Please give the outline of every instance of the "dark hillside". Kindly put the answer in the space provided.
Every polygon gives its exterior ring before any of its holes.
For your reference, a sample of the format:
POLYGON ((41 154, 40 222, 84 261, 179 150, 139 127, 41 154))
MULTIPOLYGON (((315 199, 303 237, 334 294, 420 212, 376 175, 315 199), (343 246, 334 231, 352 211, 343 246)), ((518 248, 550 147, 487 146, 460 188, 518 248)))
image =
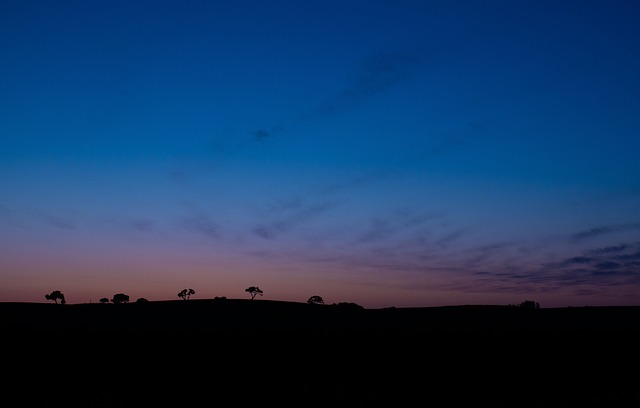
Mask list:
POLYGON ((601 333, 640 333, 640 307, 588 307, 533 309, 510 306, 477 305, 413 308, 366 309, 354 304, 314 305, 292 302, 238 299, 216 299, 212 300, 179 300, 116 304, 0 303, 0 329, 10 332, 107 332, 152 333, 165 332, 225 333, 231 331, 269 332, 322 331, 400 333, 601 333))
POLYGON ((4 398, 14 407, 124 407, 185 405, 214 406, 272 405, 296 407, 366 407, 384 405, 442 407, 640 407, 640 390, 634 373, 640 365, 640 307, 527 309, 510 306, 457 306, 453 307, 365 309, 352 305, 309 305, 305 303, 236 299, 109 304, 0 303, 1 333, 6 354, 4 398))

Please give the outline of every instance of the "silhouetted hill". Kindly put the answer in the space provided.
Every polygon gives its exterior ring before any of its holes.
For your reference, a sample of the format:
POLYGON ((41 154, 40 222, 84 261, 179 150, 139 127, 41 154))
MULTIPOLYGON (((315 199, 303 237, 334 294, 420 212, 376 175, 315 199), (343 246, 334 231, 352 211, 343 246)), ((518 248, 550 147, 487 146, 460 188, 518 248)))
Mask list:
POLYGON ((293 332, 297 331, 359 333, 509 333, 611 333, 640 332, 640 307, 579 307, 536 309, 513 306, 471 305, 437 307, 366 309, 351 303, 324 305, 280 301, 237 299, 225 299, 153 301, 140 303, 104 304, 69 304, 5 302, 0 304, 1 329, 8 332, 41 332, 58 333, 107 332, 111 331, 135 333, 154 332, 204 333, 255 332, 293 332))
POLYGON ((639 364, 640 307, 590 307, 530 309, 513 306, 471 305, 417 308, 364 309, 353 304, 325 305, 263 300, 234 299, 190 300, 115 304, 0 303, 0 330, 5 352, 4 398, 13 407, 128 407, 186 405, 213 406, 275 405, 281 407, 353 407, 390 406, 543 408, 568 407, 640 407, 640 391, 635 373, 639 364))

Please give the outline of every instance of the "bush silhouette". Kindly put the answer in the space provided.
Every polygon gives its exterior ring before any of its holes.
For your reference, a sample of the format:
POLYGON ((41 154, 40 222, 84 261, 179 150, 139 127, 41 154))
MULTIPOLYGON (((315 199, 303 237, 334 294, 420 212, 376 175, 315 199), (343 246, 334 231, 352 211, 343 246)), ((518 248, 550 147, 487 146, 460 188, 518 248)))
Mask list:
POLYGON ((342 310, 359 310, 364 309, 364 307, 356 303, 350 302, 338 302, 340 303, 335 303, 332 305, 339 308, 342 310))
POLYGON ((117 293, 119 294, 115 294, 111 300, 111 302, 115 304, 124 303, 128 303, 129 301, 129 296, 125 294, 121 293, 117 293))
POLYGON ((45 298, 48 300, 52 300, 57 304, 59 299, 62 305, 66 303, 64 295, 61 291, 57 290, 55 290, 49 294, 45 294, 45 298))
POLYGON ((312 295, 307 301, 308 304, 324 304, 324 301, 321 296, 316 295, 312 295))

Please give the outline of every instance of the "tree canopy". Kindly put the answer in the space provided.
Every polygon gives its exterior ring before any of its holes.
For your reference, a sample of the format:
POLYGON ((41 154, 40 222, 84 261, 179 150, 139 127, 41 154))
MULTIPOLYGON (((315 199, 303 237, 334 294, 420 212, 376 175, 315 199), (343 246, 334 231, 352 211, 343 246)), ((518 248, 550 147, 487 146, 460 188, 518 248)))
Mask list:
POLYGON ((322 297, 317 295, 312 295, 307 301, 308 304, 324 304, 324 301, 322 297))
POLYGON ((183 290, 179 292, 177 296, 183 299, 183 300, 187 300, 191 297, 190 296, 195 294, 195 290, 190 288, 191 289, 183 289, 183 290))
POLYGON ((61 304, 65 304, 66 302, 64 295, 60 290, 55 290, 49 294, 45 294, 45 298, 48 300, 52 300, 57 304, 59 299, 61 303, 61 304))
POLYGON ((263 295, 263 291, 258 287, 256 286, 252 286, 244 290, 247 292, 251 295, 251 300, 253 300, 254 299, 256 295, 258 295, 262 296, 263 295))
POLYGON ((129 301, 129 296, 123 293, 117 293, 119 294, 115 294, 111 300, 111 302, 116 304, 123 303, 128 303, 129 301))

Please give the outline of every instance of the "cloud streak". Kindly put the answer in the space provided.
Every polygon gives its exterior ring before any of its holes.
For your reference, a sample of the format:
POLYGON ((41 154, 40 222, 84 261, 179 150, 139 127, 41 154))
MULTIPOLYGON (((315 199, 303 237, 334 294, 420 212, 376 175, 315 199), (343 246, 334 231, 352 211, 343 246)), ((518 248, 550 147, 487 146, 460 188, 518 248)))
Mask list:
POLYGON ((207 216, 203 215, 199 215, 182 219, 182 226, 187 230, 206 237, 212 239, 219 239, 221 236, 220 231, 220 227, 217 222, 216 222, 207 216))
MULTIPOLYGON (((333 204, 327 202, 308 205, 303 204, 301 200, 295 200, 283 203, 281 202, 275 205, 275 213, 281 213, 278 218, 269 222, 258 224, 252 228, 253 234, 261 238, 270 240, 278 237, 282 234, 288 232, 299 225, 315 218, 332 208, 333 204)), ((274 208, 272 205, 272 212, 274 208)))
MULTIPOLYGON (((403 52, 386 52, 370 56, 361 60, 360 65, 353 74, 353 76, 343 88, 335 94, 315 107, 300 115, 294 115, 286 121, 276 123, 288 123, 289 125, 301 122, 308 122, 331 115, 339 114, 365 102, 369 99, 381 94, 397 85, 414 77, 421 62, 421 58, 417 55, 403 52)), ((286 126, 279 125, 270 128, 259 128, 250 132, 254 140, 262 141, 273 137, 286 126)))
POLYGON ((334 114, 361 103, 377 95, 386 91, 401 82, 411 78, 415 75, 416 69, 421 61, 418 56, 399 52, 391 52, 372 56, 364 60, 355 75, 355 79, 340 93, 336 97, 321 104, 315 112, 320 115, 334 114))
POLYGON ((632 231, 636 230, 640 230, 640 223, 626 223, 628 224, 623 224, 607 225, 596 227, 578 232, 571 236, 571 240, 576 241, 582 241, 604 235, 615 234, 613 233, 632 231))

